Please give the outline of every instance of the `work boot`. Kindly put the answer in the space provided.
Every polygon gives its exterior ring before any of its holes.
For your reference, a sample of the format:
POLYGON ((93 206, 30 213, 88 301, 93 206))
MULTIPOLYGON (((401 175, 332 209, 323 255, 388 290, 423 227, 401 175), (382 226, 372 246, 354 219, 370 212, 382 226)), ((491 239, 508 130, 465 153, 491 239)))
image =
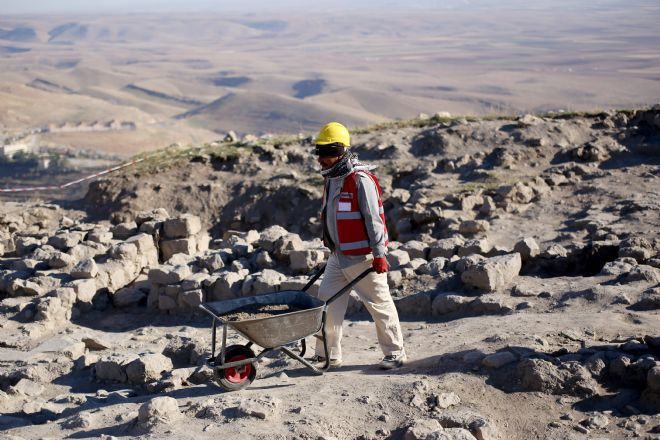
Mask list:
MULTIPOLYGON (((318 368, 323 368, 325 365, 326 360, 324 356, 316 355, 311 358, 310 357, 310 362, 318 365, 314 365, 318 368)), ((342 364, 342 360, 340 359, 332 359, 331 357, 330 361, 330 365, 329 366, 333 368, 337 368, 341 366, 342 364)))
POLYGON ((406 353, 401 353, 397 355, 386 355, 382 360, 379 365, 380 369, 388 370, 396 368, 403 366, 407 359, 406 353))

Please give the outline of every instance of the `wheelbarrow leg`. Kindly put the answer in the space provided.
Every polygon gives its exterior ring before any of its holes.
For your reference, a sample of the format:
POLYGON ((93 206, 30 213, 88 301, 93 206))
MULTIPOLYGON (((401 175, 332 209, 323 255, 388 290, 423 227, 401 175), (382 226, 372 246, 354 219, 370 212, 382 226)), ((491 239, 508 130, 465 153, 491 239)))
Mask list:
MULTIPOLYGON (((286 347, 280 347, 281 351, 290 357, 300 362, 304 365, 310 369, 316 374, 321 375, 328 368, 326 367, 319 369, 307 360, 298 355, 286 347)), ((325 363, 329 366, 329 362, 325 363)))
POLYGON ((299 341, 300 343, 300 348, 301 348, 299 356, 304 357, 304 356, 306 352, 306 342, 305 338, 304 338, 299 341))

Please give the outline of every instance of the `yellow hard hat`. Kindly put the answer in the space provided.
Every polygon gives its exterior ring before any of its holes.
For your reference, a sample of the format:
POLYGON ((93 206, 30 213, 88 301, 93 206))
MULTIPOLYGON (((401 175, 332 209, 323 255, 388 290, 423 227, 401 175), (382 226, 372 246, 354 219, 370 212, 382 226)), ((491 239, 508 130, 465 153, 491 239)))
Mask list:
POLYGON ((350 146, 350 137, 349 132, 345 126, 337 122, 330 122, 321 129, 315 141, 316 145, 342 144, 345 148, 350 146))

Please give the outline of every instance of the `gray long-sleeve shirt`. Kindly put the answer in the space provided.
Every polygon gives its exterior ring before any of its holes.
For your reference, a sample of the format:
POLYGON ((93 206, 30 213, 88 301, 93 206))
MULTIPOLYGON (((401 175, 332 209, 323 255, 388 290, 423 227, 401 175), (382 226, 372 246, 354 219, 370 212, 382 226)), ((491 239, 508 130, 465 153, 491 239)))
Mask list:
MULTIPOLYGON (((369 243, 374 257, 385 256, 387 251, 385 244, 386 240, 384 225, 379 213, 378 194, 374 181, 364 173, 357 173, 358 206, 363 217, 369 239, 369 243)), ((364 255, 345 255, 337 248, 339 241, 336 220, 337 205, 345 178, 330 178, 327 182, 326 205, 321 208, 325 210, 325 218, 327 230, 330 238, 335 246, 335 252, 342 267, 348 267, 363 261, 368 257, 364 255)))

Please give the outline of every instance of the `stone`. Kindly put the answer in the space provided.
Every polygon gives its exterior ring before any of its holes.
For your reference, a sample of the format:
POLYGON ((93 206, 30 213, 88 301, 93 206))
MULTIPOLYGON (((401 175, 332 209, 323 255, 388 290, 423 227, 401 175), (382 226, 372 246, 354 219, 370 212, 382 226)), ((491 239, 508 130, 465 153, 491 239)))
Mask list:
POLYGON ((429 434, 426 438, 426 440, 474 440, 475 438, 468 429, 460 428, 448 428, 441 431, 436 431, 429 434))
POLYGON ((150 354, 142 356, 126 365, 125 370, 128 381, 134 384, 145 384, 149 382, 160 380, 164 372, 169 372, 174 368, 170 358, 158 353, 159 354, 150 354))
POLYGON ((138 227, 136 222, 132 221, 118 224, 111 228, 112 233, 114 238, 118 240, 125 240, 130 237, 138 233, 138 227))
POLYGON ((518 275, 521 269, 522 261, 519 253, 514 253, 506 255, 489 258, 468 269, 462 273, 461 278, 462 282, 468 286, 487 291, 496 291, 503 288, 515 279, 518 275))
POLYGON ((165 396, 157 397, 141 405, 138 411, 138 422, 142 425, 148 427, 153 427, 160 424, 171 424, 181 418, 182 416, 178 406, 177 400, 171 397, 165 396))
MULTIPOLYGON (((511 303, 508 295, 500 294, 485 294, 480 296, 468 303, 467 308, 472 314, 507 314, 513 312, 514 308, 511 303)), ((526 305, 530 303, 522 303, 526 305)))
POLYGON ((652 249, 639 246, 634 246, 624 247, 623 243, 621 248, 620 246, 618 253, 619 257, 625 257, 632 258, 639 262, 643 262, 652 257, 654 253, 652 249))
POLYGON ((21 394, 25 396, 32 397, 36 397, 40 395, 45 391, 45 387, 41 384, 26 378, 21 378, 16 384, 11 387, 12 392, 21 394))
POLYGON ((24 257, 31 253, 43 243, 41 241, 33 237, 19 237, 15 239, 15 246, 16 252, 19 257, 24 257))
POLYGON ((488 254, 493 247, 492 243, 486 238, 470 240, 466 242, 458 248, 457 255, 461 257, 477 254, 483 255, 488 254))
POLYGON ((454 266, 454 270, 461 274, 470 268, 475 266, 479 263, 486 260, 486 257, 478 254, 475 254, 460 258, 459 260, 455 262, 454 266))
POLYGON ((614 261, 608 262, 604 265, 599 274, 601 275, 605 275, 620 276, 628 273, 633 269, 634 265, 627 263, 629 262, 621 261, 625 259, 623 258, 614 261))
POLYGON ((197 253, 198 245, 195 235, 190 237, 177 239, 163 240, 160 243, 160 249, 162 260, 167 261, 175 255, 180 254, 193 255, 197 253))
POLYGON ((106 245, 101 244, 93 242, 88 241, 79 244, 71 248, 67 253, 73 257, 76 261, 80 261, 84 259, 93 258, 98 255, 106 253, 108 249, 106 245))
POLYGON ((47 243, 57 249, 65 252, 79 243, 83 238, 82 234, 74 232, 67 232, 63 233, 60 233, 50 237, 47 243))
POLYGON ((200 259, 201 266, 209 270, 210 273, 216 272, 225 267, 225 262, 220 252, 216 252, 204 257, 200 259))
POLYGON ((472 235, 484 233, 488 232, 490 229, 490 224, 485 220, 467 220, 460 223, 459 228, 459 232, 463 235, 472 235))
POLYGON ((515 244, 513 251, 519 253, 523 262, 527 262, 534 258, 540 254, 540 248, 538 244, 533 238, 529 237, 521 240, 515 244))
POLYGON ((391 270, 387 272, 387 276, 388 284, 391 288, 397 288, 401 286, 404 280, 402 271, 396 270, 391 270))
POLYGON ((157 305, 159 310, 169 310, 176 309, 177 307, 177 301, 173 298, 169 296, 162 294, 158 296, 158 300, 157 305))
POLYGON ((50 259, 48 257, 47 263, 51 269, 61 269, 65 268, 70 267, 76 264, 77 260, 72 256, 68 254, 58 251, 51 253, 50 259))
POLYGON ((35 320, 40 321, 63 321, 69 319, 71 315, 71 310, 63 305, 59 297, 46 297, 40 299, 36 307, 35 320))
POLYGON ((540 256, 547 259, 560 258, 567 257, 568 253, 568 250, 562 246, 558 244, 552 244, 546 249, 542 252, 540 256))
POLYGON ((108 358, 100 360, 94 366, 95 375, 98 380, 125 383, 127 380, 127 376, 123 366, 123 359, 108 358))
POLYGON ((112 346, 106 341, 98 337, 94 336, 88 336, 81 339, 87 349, 91 351, 99 351, 106 350, 112 346))
POLYGON ((201 272, 192 274, 187 277, 182 281, 181 286, 182 290, 186 291, 191 290, 201 289, 206 281, 210 279, 209 275, 203 272, 201 272))
POLYGON ((62 427, 66 429, 88 429, 93 428, 96 424, 96 416, 89 412, 85 411, 74 415, 65 420, 62 424, 62 427))
POLYGON ((429 250, 429 246, 425 243, 417 240, 410 240, 401 246, 402 250, 407 252, 410 258, 413 259, 420 258, 426 260, 428 255, 429 250))
POLYGON ((69 286, 73 288, 74 293, 75 292, 77 301, 83 303, 91 304, 94 298, 97 293, 97 285, 94 279, 79 279, 71 282, 69 286))
POLYGON ((192 274, 192 272, 188 265, 179 265, 175 266, 169 265, 164 265, 150 269, 148 273, 148 278, 150 282, 163 285, 174 284, 180 284, 184 279, 192 274))
POLYGON ((189 214, 183 214, 181 216, 164 221, 163 225, 164 237, 172 239, 191 237, 201 231, 201 221, 199 217, 189 214))
POLYGON ((141 302, 147 298, 148 293, 141 289, 136 287, 131 286, 119 289, 111 295, 111 299, 113 306, 120 308, 132 307, 137 305, 141 302))
POLYGON ((108 231, 99 230, 90 231, 87 235, 86 240, 89 241, 101 244, 109 244, 112 240, 113 236, 112 232, 108 231))
POLYGON ((562 363, 557 366, 545 360, 539 359, 523 359, 518 363, 513 371, 516 378, 517 389, 524 391, 533 391, 551 394, 564 394, 573 395, 581 397, 590 397, 595 394, 598 386, 587 369, 583 366, 576 362, 570 362, 562 363))
POLYGON ((286 276, 283 274, 274 270, 269 269, 265 269, 262 271, 254 274, 250 277, 246 278, 242 286, 242 290, 241 291, 243 296, 247 296, 256 295, 274 292, 278 290, 281 283, 286 280, 286 276))
POLYGON ((273 260, 268 252, 264 250, 259 250, 256 254, 255 258, 255 262, 256 266, 260 269, 273 268, 275 264, 273 260))
POLYGON ((281 404, 280 400, 269 396, 265 396, 258 398, 246 398, 242 399, 237 409, 243 415, 256 417, 263 420, 271 420, 279 411, 281 404))
POLYGON ((321 250, 293 250, 289 252, 290 267, 293 272, 305 273, 322 264, 325 259, 325 253, 321 250))
POLYGON ((146 222, 162 222, 170 218, 169 213, 163 208, 159 208, 149 211, 140 211, 135 214, 135 222, 140 226, 146 222))
POLYGON ((431 259, 438 257, 443 257, 448 259, 452 257, 456 252, 459 246, 461 246, 464 244, 464 240, 457 237, 452 238, 442 239, 429 246, 428 258, 431 259))
POLYGON ((135 279, 139 273, 138 268, 135 262, 127 260, 123 261, 113 260, 111 259, 104 263, 98 265, 99 271, 96 280, 100 280, 101 285, 105 286, 111 294, 122 288, 124 287, 135 279))
POLYGON ((421 265, 414 271, 418 274, 424 274, 434 276, 438 276, 446 266, 448 262, 447 258, 441 257, 435 257, 423 265, 421 265))
POLYGON ((520 204, 525 204, 529 203, 533 200, 534 196, 534 191, 529 187, 525 185, 520 182, 513 185, 506 185, 501 187, 497 189, 497 194, 505 200, 520 204))
POLYGON ((502 351, 487 356, 482 359, 481 364, 486 367, 495 369, 511 363, 517 360, 517 356, 509 351, 502 351))
POLYGON ((212 287, 210 297, 209 299, 213 301, 237 298, 240 296, 243 278, 242 276, 235 272, 221 272, 218 276, 212 287))
POLYGON ((468 409, 462 408, 453 408, 441 412, 436 417, 443 428, 447 431, 454 429, 464 429, 469 431, 473 437, 479 440, 487 440, 503 438, 487 420, 478 413, 468 409))
POLYGON ((597 414, 590 417, 579 423, 589 429, 604 429, 609 423, 609 419, 605 415, 601 414, 597 414))
POLYGON ((231 251, 234 256, 239 257, 245 257, 249 255, 253 250, 253 246, 243 239, 237 236, 233 236, 226 240, 231 247, 231 251))
POLYGON ((262 230, 259 236, 259 239, 254 242, 254 245, 269 252, 273 250, 275 243, 282 237, 288 234, 288 231, 284 228, 278 225, 274 225, 262 230))
POLYGON ((406 316, 412 316, 419 317, 430 316, 432 309, 432 301, 430 295, 424 292, 420 292, 400 298, 395 299, 395 305, 400 314, 406 316))
POLYGON ((410 257, 408 253, 403 250, 398 249, 390 251, 387 255, 387 260, 391 270, 395 270, 409 263, 410 261, 410 257))
POLYGON ((70 272, 72 277, 75 279, 87 279, 94 278, 98 273, 98 267, 95 261, 91 258, 87 258, 77 263, 70 272))
POLYGON ((287 233, 285 236, 281 237, 277 240, 273 246, 272 253, 275 259, 285 262, 289 260, 289 254, 293 251, 298 251, 306 249, 304 243, 298 234, 291 233, 287 233))
POLYGON ((432 433, 443 430, 441 424, 435 419, 415 419, 405 432, 404 436, 404 440, 426 440, 432 433))
POLYGON ((197 309, 199 305, 204 302, 205 295, 203 289, 195 289, 197 290, 184 291, 179 294, 178 300, 178 304, 180 307, 197 309))
POLYGON ((651 266, 645 265, 640 264, 632 269, 628 274, 626 278, 626 282, 642 281, 654 283, 660 283, 660 269, 651 266))
POLYGON ((473 210, 477 207, 482 205, 484 202, 484 197, 479 194, 473 194, 462 198, 460 202, 461 210, 468 212, 473 210))
POLYGON ((657 310, 660 309, 660 288, 652 288, 643 292, 641 296, 637 302, 631 306, 631 309, 639 311, 657 310))
POLYGON ((433 316, 440 316, 460 311, 465 307, 465 305, 472 301, 472 298, 470 298, 458 295, 446 294, 440 294, 433 299, 432 306, 432 310, 433 316))
POLYGON ((443 393, 437 396, 435 400, 436 400, 436 406, 442 409, 446 409, 450 407, 450 406, 454 406, 460 404, 461 400, 459 396, 453 392, 443 393))
POLYGON ((660 366, 656 366, 648 370, 646 380, 648 389, 656 393, 660 393, 660 366))

